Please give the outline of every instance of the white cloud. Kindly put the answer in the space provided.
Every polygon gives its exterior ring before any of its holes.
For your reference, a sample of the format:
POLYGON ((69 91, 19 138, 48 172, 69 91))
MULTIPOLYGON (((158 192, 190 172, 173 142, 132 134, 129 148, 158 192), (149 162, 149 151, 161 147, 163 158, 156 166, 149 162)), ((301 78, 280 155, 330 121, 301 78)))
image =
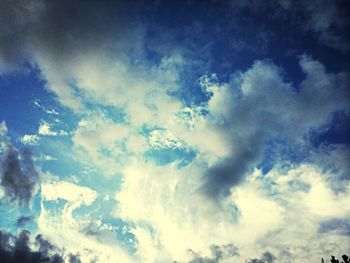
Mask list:
POLYGON ((82 205, 90 206, 96 200, 98 193, 90 188, 77 185, 69 182, 59 181, 55 182, 42 184, 42 198, 40 215, 37 222, 39 231, 46 238, 58 246, 65 248, 67 252, 78 254, 82 262, 90 262, 97 259, 101 262, 110 262, 116 258, 122 262, 132 262, 126 252, 116 245, 110 244, 104 240, 98 240, 93 236, 89 236, 84 233, 85 221, 73 215, 73 212, 82 205), (56 200, 63 200, 67 201, 62 210, 57 210, 53 211, 49 209, 50 203, 56 200))
POLYGON ((38 108, 43 110, 43 111, 49 115, 56 115, 56 116, 60 115, 59 112, 58 112, 54 109, 53 108, 49 109, 47 108, 43 105, 42 105, 38 99, 34 99, 33 102, 34 106, 38 108))
POLYGON ((39 141, 39 136, 35 135, 26 134, 20 138, 20 141, 24 144, 33 145, 37 145, 39 141))
POLYGON ((86 187, 82 187, 68 182, 54 182, 50 184, 49 183, 41 185, 41 190, 42 198, 46 200, 51 201, 56 200, 60 198, 71 202, 76 201, 83 204, 90 205, 93 203, 97 196, 97 192, 94 191, 86 187))
POLYGON ((0 124, 0 136, 6 136, 7 134, 7 127, 5 121, 2 121, 0 124))
POLYGON ((0 152, 4 150, 5 150, 7 143, 7 130, 8 132, 7 126, 5 121, 1 121, 0 124, 0 152))
MULTIPOLYGON (((112 106, 125 106, 126 122, 118 123, 99 111, 85 113, 72 136, 78 160, 101 170, 106 175, 123 174, 121 189, 114 197, 118 202, 114 216, 133 224, 131 231, 135 236, 137 245, 134 262, 165 262, 175 260, 186 262, 192 258, 189 248, 201 255, 211 256, 210 246, 232 244, 238 247, 241 255, 236 262, 244 262, 249 258, 259 256, 268 249, 281 260, 286 260, 283 251, 291 253, 296 263, 305 258, 311 260, 308 249, 312 243, 312 255, 319 255, 325 252, 330 253, 335 244, 346 244, 346 237, 335 235, 326 237, 319 233, 319 223, 334 217, 345 218, 350 212, 342 208, 349 199, 349 190, 338 196, 330 190, 329 175, 308 164, 290 168, 286 171, 277 167, 264 177, 258 170, 234 187, 232 181, 222 183, 229 190, 227 198, 213 200, 204 195, 202 190, 203 180, 214 176, 210 169, 224 160, 230 161, 237 159, 238 167, 244 167, 241 177, 246 177, 259 160, 264 146, 264 140, 280 136, 305 146, 302 138, 312 128, 324 124, 334 110, 347 108, 349 99, 346 95, 346 73, 327 73, 323 65, 307 56, 301 56, 300 65, 306 76, 298 87, 298 91, 283 79, 283 70, 269 61, 257 61, 247 71, 234 74, 228 83, 221 83, 214 77, 203 77, 200 83, 207 93, 212 94, 207 105, 183 107, 179 100, 166 96, 166 89, 161 91, 161 82, 176 88, 177 69, 171 66, 171 58, 165 61, 153 71, 162 71, 165 76, 151 75, 153 80, 143 75, 144 71, 131 72, 127 64, 107 62, 112 68, 95 66, 91 68, 83 65, 84 58, 71 73, 78 76, 80 88, 88 98, 94 102, 112 106), (187 145, 198 151, 197 159, 186 167, 179 169, 174 165, 157 166, 144 160, 142 154, 150 148, 183 148, 187 145), (144 124, 157 128, 146 138, 139 133, 144 124), (247 148, 254 152, 252 159, 240 158, 240 154, 247 148), (300 236, 306 237, 300 242, 300 236)), ((44 125, 43 133, 53 132, 50 125, 44 125)), ((45 231, 54 237, 57 233, 53 227, 45 231)), ((68 216, 64 219, 72 225, 75 221, 68 216)), ((52 217, 48 217, 40 225, 48 224, 52 217)), ((227 171, 232 175, 235 167, 228 167, 227 171)), ((86 238, 77 234, 82 241, 86 238)))
POLYGON ((43 161, 53 161, 58 159, 50 155, 43 155, 38 158, 36 159, 43 161))
POLYGON ((156 145, 164 144, 177 145, 174 141, 183 141, 199 151, 198 158, 188 166, 179 170, 170 165, 159 167, 144 163, 139 160, 125 168, 121 191, 115 194, 119 202, 116 215, 138 224, 134 232, 136 239, 140 239, 138 250, 141 261, 150 262, 177 260, 181 262, 189 259, 188 248, 203 255, 210 255, 209 246, 214 245, 235 244, 242 255, 236 262, 244 262, 250 257, 257 257, 267 250, 271 250, 280 260, 288 260, 287 253, 291 253, 291 262, 299 262, 305 258, 311 260, 311 255, 321 255, 346 249, 346 237, 334 235, 327 237, 318 232, 321 221, 334 217, 345 218, 350 212, 346 209, 342 209, 350 196, 348 187, 342 195, 337 196, 327 179, 330 175, 311 165, 291 166, 287 172, 277 166, 265 177, 258 170, 239 185, 235 186, 227 198, 216 203, 201 194, 203 171, 220 160, 239 153, 247 146, 258 152, 262 142, 256 143, 256 136, 264 138, 283 137, 302 145, 307 143, 300 138, 312 128, 327 122, 330 115, 335 109, 347 109, 347 103, 345 73, 334 74, 326 72, 322 64, 303 55, 300 59, 301 68, 306 72, 306 79, 301 82, 298 94, 291 84, 284 81, 282 70, 269 62, 258 61, 245 72, 233 75, 229 83, 223 83, 202 79, 202 86, 213 95, 207 104, 208 115, 199 114, 195 109, 179 110, 164 123, 165 130, 164 134, 155 133, 151 140, 156 145), (335 249, 334 244, 345 244, 342 248, 335 249), (307 250, 311 243, 313 247, 312 254, 307 250), (167 136, 165 134, 175 134, 179 139, 167 136), (289 125, 298 122, 297 127, 289 125), (306 237, 300 242, 300 236, 306 237))
POLYGON ((42 120, 38 128, 38 134, 44 136, 67 136, 68 134, 67 132, 63 130, 53 131, 52 129, 52 125, 47 122, 42 120))
MULTIPOLYGON (((200 182, 200 177, 195 177, 198 171, 195 167, 178 170, 171 166, 165 167, 157 167, 138 163, 126 170, 121 192, 116 193, 116 198, 119 202, 116 216, 135 223, 136 227, 132 231, 138 241, 138 250, 137 254, 141 262, 152 262, 177 260, 181 262, 186 262, 191 258, 188 248, 202 255, 210 255, 209 247, 214 244, 218 245, 233 244, 238 247, 241 256, 236 258, 234 262, 245 262, 248 258, 257 257, 268 249, 282 261, 287 260, 286 252, 292 253, 290 257, 291 262, 300 262, 304 260, 312 260, 314 255, 327 256, 331 253, 339 253, 348 249, 347 237, 339 235, 325 235, 319 231, 320 224, 325 220, 334 218, 345 219, 350 215, 350 211, 346 205, 349 201, 350 195, 350 184, 347 182, 347 190, 340 195, 332 191, 326 175, 317 168, 309 164, 304 164, 286 169, 277 167, 265 176, 257 169, 244 184, 236 187, 231 196, 220 204, 215 204, 199 194, 196 190, 200 182), (337 249, 333 244, 339 244, 337 249)), ((223 262, 231 262, 232 258, 227 257, 223 262)))
POLYGON ((148 142, 150 146, 157 149, 158 148, 167 148, 171 149, 174 148, 178 148, 180 149, 185 147, 184 143, 173 135, 171 132, 163 130, 154 130, 149 134, 148 138, 148 142))
POLYGON ((122 145, 127 139, 131 135, 131 131, 129 127, 123 124, 115 122, 102 114, 95 113, 80 121, 73 135, 72 140, 82 162, 93 164, 97 168, 101 169, 105 175, 113 175, 120 171, 120 162, 118 159, 124 158, 122 145))

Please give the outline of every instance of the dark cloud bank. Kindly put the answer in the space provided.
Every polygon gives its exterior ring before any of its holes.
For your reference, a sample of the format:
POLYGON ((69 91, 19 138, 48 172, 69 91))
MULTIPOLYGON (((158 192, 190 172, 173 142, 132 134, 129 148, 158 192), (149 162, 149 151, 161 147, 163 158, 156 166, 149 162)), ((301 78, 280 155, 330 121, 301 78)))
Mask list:
POLYGON ((37 249, 32 249, 30 243, 30 234, 27 230, 23 230, 16 236, 4 231, 0 231, 0 262, 5 263, 61 263, 65 262, 74 263, 79 263, 81 262, 78 256, 70 254, 64 258, 64 252, 53 245, 47 240, 43 239, 41 235, 37 235, 35 239, 34 245, 37 249), (64 261, 66 257, 68 260, 64 261))
POLYGON ((11 144, 6 151, 2 160, 1 174, 0 175, 1 185, 5 192, 6 197, 8 197, 11 201, 15 201, 24 206, 28 206, 30 201, 34 194, 39 182, 39 175, 33 163, 31 152, 27 149, 20 151, 16 150, 11 144))
POLYGON ((136 7, 135 3, 128 5, 124 4, 120 1, 46 1, 3 0, 0 4, 0 65, 2 70, 6 72, 18 69, 18 67, 26 61, 35 60, 35 56, 39 53, 56 60, 56 63, 67 61, 71 56, 75 56, 81 54, 90 49, 94 49, 115 48, 121 45, 126 45, 125 41, 131 31, 133 21, 128 18, 136 7))

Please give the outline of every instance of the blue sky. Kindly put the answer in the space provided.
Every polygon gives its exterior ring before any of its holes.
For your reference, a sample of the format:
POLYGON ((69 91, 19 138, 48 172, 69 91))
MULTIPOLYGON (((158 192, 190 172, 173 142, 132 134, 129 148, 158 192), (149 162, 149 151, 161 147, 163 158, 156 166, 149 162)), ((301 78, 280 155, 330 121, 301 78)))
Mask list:
POLYGON ((349 15, 346 1, 315 0, 297 1, 284 0, 268 1, 215 0, 209 1, 8 1, 0 3, 0 233, 10 233, 14 237, 24 229, 30 232, 28 245, 33 251, 38 248, 34 236, 39 235, 52 244, 66 262, 130 262, 266 262, 308 262, 349 253, 350 209, 349 125, 350 121, 349 36, 349 15))

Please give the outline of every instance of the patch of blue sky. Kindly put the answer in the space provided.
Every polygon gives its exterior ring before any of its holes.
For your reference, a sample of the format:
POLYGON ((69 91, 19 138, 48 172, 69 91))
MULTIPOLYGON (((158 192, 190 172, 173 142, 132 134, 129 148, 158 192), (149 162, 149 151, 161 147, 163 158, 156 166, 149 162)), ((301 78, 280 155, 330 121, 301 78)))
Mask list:
POLYGON ((127 124, 128 122, 127 118, 127 114, 123 108, 115 105, 111 106, 112 105, 105 105, 94 102, 92 102, 85 100, 85 105, 89 112, 100 112, 100 114, 105 116, 109 119, 113 121, 115 123, 127 124))
POLYGON ((105 229, 111 232, 115 233, 115 240, 120 244, 122 248, 126 249, 128 252, 132 253, 136 252, 135 241, 135 235, 129 230, 134 226, 132 223, 126 222, 119 218, 115 217, 114 213, 116 206, 116 200, 113 198, 106 199, 105 196, 98 196, 96 200, 90 205, 82 205, 73 211, 72 216, 78 220, 81 219, 87 220, 89 223, 86 231, 99 236, 100 231, 102 234, 105 229))
POLYGON ((63 136, 57 136, 51 137, 42 137, 40 142, 40 146, 35 149, 35 153, 39 156, 39 160, 37 161, 44 172, 49 171, 53 174, 58 176, 63 179, 64 178, 68 178, 79 173, 82 168, 79 161, 77 160, 73 150, 72 151, 73 146, 71 141, 69 137, 63 136), (45 159, 40 160, 40 156, 50 156, 54 158, 54 160, 46 160, 45 159))
POLYGON ((303 192, 309 192, 309 191, 311 188, 310 184, 305 183, 300 180, 292 180, 288 182, 288 185, 291 191, 294 192, 298 191, 303 192))
POLYGON ((265 174, 266 174, 273 168, 277 158, 278 158, 278 152, 276 149, 276 145, 279 143, 271 139, 271 141, 267 143, 265 148, 263 154, 262 158, 260 162, 257 166, 257 168, 261 169, 262 173, 265 174))
POLYGON ((177 162, 177 167, 180 168, 188 164, 193 161, 196 156, 197 152, 189 147, 182 141, 174 135, 167 133, 166 129, 158 127, 152 127, 145 125, 140 129, 140 134, 149 139, 150 149, 144 153, 144 158, 155 163, 155 164, 163 166, 173 162, 177 162))
POLYGON ((103 195, 99 195, 92 204, 88 205, 83 204, 79 207, 73 211, 72 215, 76 217, 86 216, 93 219, 98 219, 102 220, 102 218, 109 217, 110 217, 115 209, 117 203, 115 199, 111 197, 107 199, 105 194, 103 195))
POLYGON ((148 151, 144 154, 146 160, 150 160, 157 164, 162 166, 165 165, 175 162, 177 163, 177 167, 180 168, 185 166, 192 162, 195 158, 196 157, 196 153, 195 151, 190 149, 174 148, 159 148, 157 149, 152 149, 148 151))
POLYGON ((0 76, 0 96, 1 114, 0 119, 6 121, 9 133, 10 136, 15 138, 24 134, 25 133, 32 134, 36 132, 38 128, 38 124, 41 118, 45 117, 45 113, 35 108, 33 102, 34 98, 43 97, 50 98, 49 94, 43 87, 43 83, 37 76, 35 73, 29 72, 30 73, 17 75, 18 74, 4 75, 0 76))
POLYGON ((187 79, 185 76, 182 80, 182 89, 181 89, 175 93, 176 96, 180 98, 184 105, 190 107, 203 105, 205 103, 209 100, 209 98, 208 94, 204 91, 200 85, 199 86, 198 79, 202 76, 198 74, 196 77, 194 77, 187 79))
POLYGON ((45 208, 45 213, 47 213, 52 216, 56 216, 60 214, 64 209, 64 208, 68 202, 68 201, 61 198, 59 198, 55 200, 50 200, 42 199, 42 203, 45 208))
POLYGON ((116 239, 123 249, 124 249, 131 254, 135 253, 137 251, 135 235, 131 232, 131 230, 134 226, 134 224, 125 221, 119 218, 111 217, 112 216, 107 216, 102 219, 101 220, 102 223, 113 227, 114 230, 116 235, 116 239))
POLYGON ((31 202, 28 207, 24 206, 25 207, 17 206, 14 202, 10 202, 4 198, 0 199, 0 228, 8 231, 15 234, 19 228, 23 227, 34 234, 37 230, 36 219, 40 212, 40 204, 38 207, 38 203, 40 203, 40 195, 38 192, 33 198, 31 202), (23 226, 17 224, 17 220, 23 216, 30 218, 23 226))
POLYGON ((312 131, 310 134, 310 141, 314 147, 318 147, 323 145, 338 144, 350 145, 350 114, 342 111, 338 111, 333 114, 331 119, 328 123, 317 129, 312 131))
POLYGON ((299 164, 308 160, 308 156, 310 149, 310 144, 306 142, 307 143, 301 144, 290 144, 288 140, 279 138, 274 138, 266 141, 265 144, 265 148, 260 161, 257 165, 257 168, 261 169, 263 174, 267 174, 274 166, 277 162, 280 166, 281 163, 288 163, 299 164))
POLYGON ((98 200, 102 199, 101 198, 105 199, 104 202, 107 205, 115 203, 113 198, 114 194, 119 190, 120 190, 120 186, 122 181, 122 175, 120 171, 116 171, 116 174, 112 176, 104 176, 103 171, 93 170, 86 170, 84 171, 80 171, 80 173, 77 173, 75 177, 78 181, 79 185, 88 187, 95 191, 99 193, 104 193, 98 196, 98 200))
POLYGON ((232 223, 238 223, 239 218, 240 216, 240 212, 238 208, 235 204, 231 203, 230 205, 229 203, 229 210, 231 213, 232 219, 231 217, 232 223))

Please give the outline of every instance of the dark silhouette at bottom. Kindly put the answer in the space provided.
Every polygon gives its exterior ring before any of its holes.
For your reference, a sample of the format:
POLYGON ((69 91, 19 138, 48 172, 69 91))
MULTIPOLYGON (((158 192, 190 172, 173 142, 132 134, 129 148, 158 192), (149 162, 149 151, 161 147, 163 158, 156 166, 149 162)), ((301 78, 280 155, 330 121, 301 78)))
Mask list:
MULTIPOLYGON (((342 261, 340 262, 337 258, 336 260, 335 256, 331 255, 331 257, 330 262, 332 263, 350 263, 350 258, 346 255, 342 255, 342 261)), ((321 263, 324 263, 325 262, 323 258, 321 259, 321 263)))

